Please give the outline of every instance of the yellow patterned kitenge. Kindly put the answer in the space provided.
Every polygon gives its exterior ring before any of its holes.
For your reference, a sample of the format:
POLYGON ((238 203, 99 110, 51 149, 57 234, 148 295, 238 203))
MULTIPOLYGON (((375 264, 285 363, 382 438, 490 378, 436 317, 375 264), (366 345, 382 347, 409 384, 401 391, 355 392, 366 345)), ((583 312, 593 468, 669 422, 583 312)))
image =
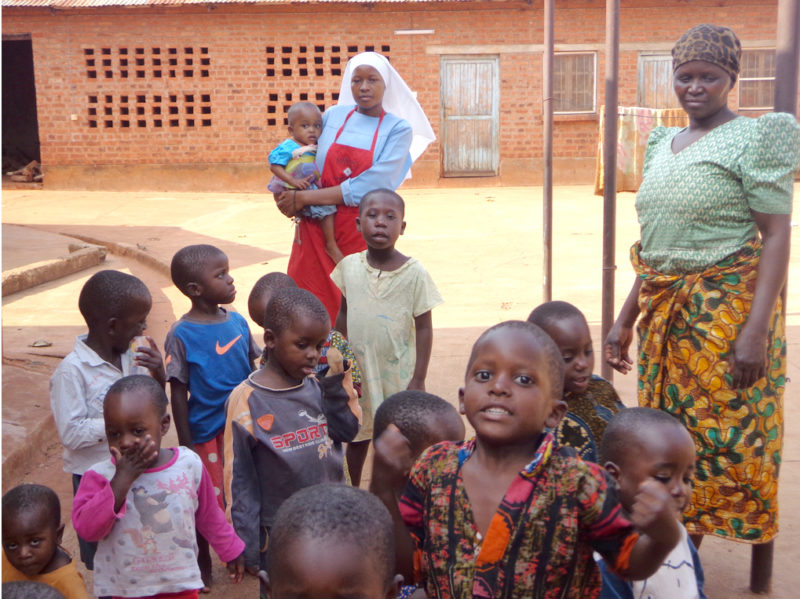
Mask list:
POLYGON ((769 214, 790 214, 793 174, 800 164, 800 127, 790 114, 769 114, 757 119, 739 117, 715 128, 677 154, 672 152, 672 141, 680 128, 656 128, 651 135, 644 166, 644 179, 636 200, 643 240, 632 248, 632 262, 642 285, 639 297, 640 310, 638 372, 640 405, 662 409, 677 416, 693 434, 698 453, 697 472, 691 505, 686 514, 686 529, 693 534, 710 534, 746 542, 765 543, 778 533, 777 483, 781 457, 786 346, 779 301, 772 316, 769 334, 767 376, 746 390, 732 389, 729 369, 735 341, 749 314, 756 283, 761 245, 751 210, 769 214))

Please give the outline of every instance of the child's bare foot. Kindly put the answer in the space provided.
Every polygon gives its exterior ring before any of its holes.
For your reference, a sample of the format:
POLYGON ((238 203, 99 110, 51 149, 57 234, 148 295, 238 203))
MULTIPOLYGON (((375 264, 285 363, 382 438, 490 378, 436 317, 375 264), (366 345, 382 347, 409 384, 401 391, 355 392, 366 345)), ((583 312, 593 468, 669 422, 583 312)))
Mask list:
POLYGON ((333 260, 337 264, 344 258, 343 254, 335 243, 326 244, 326 252, 333 260))

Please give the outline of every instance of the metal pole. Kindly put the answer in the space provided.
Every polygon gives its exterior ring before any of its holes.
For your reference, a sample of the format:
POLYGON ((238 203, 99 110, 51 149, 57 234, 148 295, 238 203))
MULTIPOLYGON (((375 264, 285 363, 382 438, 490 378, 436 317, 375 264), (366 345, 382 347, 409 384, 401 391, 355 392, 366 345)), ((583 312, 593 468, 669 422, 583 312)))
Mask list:
POLYGON ((543 301, 547 302, 552 299, 552 209, 553 191, 552 187, 553 143, 553 79, 552 75, 554 58, 554 0, 544 0, 544 42, 543 65, 543 158, 544 162, 543 183, 543 301))
MULTIPOLYGON (((603 157, 604 171, 603 254, 601 344, 603 343, 614 321, 615 238, 617 145, 618 109, 619 34, 619 0, 606 0, 605 99, 605 111, 603 157)), ((601 359, 601 375, 609 381, 613 380, 613 370, 605 361, 601 359)))
MULTIPOLYGON (((797 115, 798 69, 798 56, 800 52, 800 0, 779 0, 778 9, 774 111, 797 115)), ((753 545, 751 557, 750 588, 753 593, 761 594, 768 593, 771 587, 773 567, 774 540, 767 543, 753 545)), ((782 319, 786 317, 787 286, 785 282, 781 291, 782 305, 782 319)))

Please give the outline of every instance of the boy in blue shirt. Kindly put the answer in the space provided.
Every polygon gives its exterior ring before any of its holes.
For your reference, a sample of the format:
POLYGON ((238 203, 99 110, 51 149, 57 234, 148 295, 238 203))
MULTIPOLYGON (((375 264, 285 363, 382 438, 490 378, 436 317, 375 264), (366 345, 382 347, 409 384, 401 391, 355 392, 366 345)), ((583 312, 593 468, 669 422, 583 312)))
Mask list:
MULTIPOLYGON (((172 280, 179 290, 191 300, 193 306, 169 331, 165 344, 167 378, 170 383, 172 411, 180 444, 197 452, 210 475, 220 507, 224 509, 222 494, 222 457, 225 420, 225 403, 231 391, 248 376, 259 353, 244 317, 235 312, 230 312, 219 306, 233 302, 236 292, 229 270, 228 258, 222 251, 210 244, 185 246, 174 255, 171 265, 172 280)), ((207 542, 198 536, 199 552, 198 561, 206 588, 211 581, 211 560, 207 542)))

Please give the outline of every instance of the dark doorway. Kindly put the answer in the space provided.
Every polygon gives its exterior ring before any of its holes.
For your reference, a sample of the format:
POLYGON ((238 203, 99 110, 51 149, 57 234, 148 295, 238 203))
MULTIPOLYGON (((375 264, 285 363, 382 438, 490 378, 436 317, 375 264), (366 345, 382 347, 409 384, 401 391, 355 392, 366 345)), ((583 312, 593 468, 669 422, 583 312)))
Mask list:
POLYGON ((33 56, 31 39, 2 39, 2 173, 20 168, 33 160, 41 161, 37 114, 33 56))

